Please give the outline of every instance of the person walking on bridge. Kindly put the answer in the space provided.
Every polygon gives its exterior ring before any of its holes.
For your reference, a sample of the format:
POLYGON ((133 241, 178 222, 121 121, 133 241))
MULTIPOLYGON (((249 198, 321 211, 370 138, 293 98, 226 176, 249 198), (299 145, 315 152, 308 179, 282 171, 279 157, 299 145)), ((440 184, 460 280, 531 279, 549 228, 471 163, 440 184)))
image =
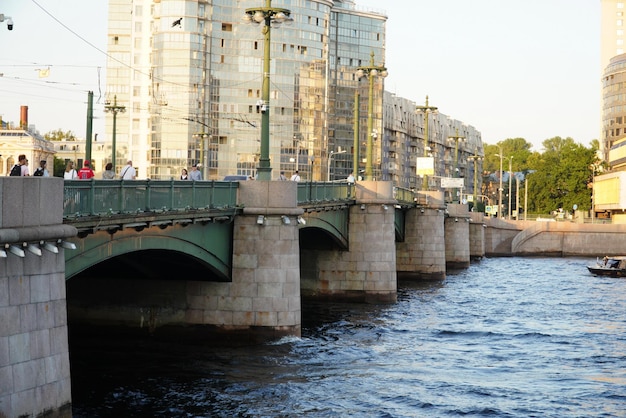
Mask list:
POLYGON ((128 160, 126 165, 122 171, 120 177, 124 180, 135 180, 136 178, 136 171, 134 167, 132 165, 132 161, 128 160))
POLYGON ((193 164, 192 167, 191 171, 189 174, 189 179, 193 181, 198 181, 202 180, 202 174, 200 170, 198 168, 197 164, 193 164))
POLYGON ((87 180, 93 178, 95 175, 93 170, 91 169, 89 160, 85 160, 84 162, 84 166, 78 171, 78 178, 82 180, 87 180))

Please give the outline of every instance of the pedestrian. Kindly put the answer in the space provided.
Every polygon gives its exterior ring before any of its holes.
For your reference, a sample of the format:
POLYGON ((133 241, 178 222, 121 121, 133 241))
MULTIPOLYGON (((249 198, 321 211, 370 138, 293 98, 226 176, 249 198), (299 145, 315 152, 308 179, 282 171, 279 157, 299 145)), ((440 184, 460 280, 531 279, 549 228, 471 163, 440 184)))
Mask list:
POLYGON ((180 179, 183 180, 188 180, 188 173, 187 169, 183 168, 181 174, 180 179))
POLYGON ((47 161, 45 160, 41 160, 40 162, 40 166, 37 168, 33 174, 33 176, 36 176, 49 177, 49 173, 46 167, 47 163, 47 161))
POLYGON ((111 162, 110 162, 105 165, 105 170, 102 174, 102 179, 107 180, 111 180, 115 178, 115 173, 112 168, 113 166, 111 162))
POLYGON ((287 179, 284 173, 284 171, 281 171, 280 173, 279 180, 282 181, 287 181, 287 179))
POLYGON ((292 181, 299 182, 301 178, 300 178, 298 169, 297 169, 291 177, 290 180, 292 181))
POLYGON ((135 180, 136 178, 136 171, 134 167, 132 165, 132 161, 128 160, 126 165, 122 171, 120 177, 124 180, 135 180))
POLYGON ((26 164, 28 160, 27 160, 25 155, 23 154, 22 154, 18 156, 18 163, 14 165, 10 171, 9 176, 21 176, 28 175, 28 168, 26 164))
POLYGON ((66 168, 64 174, 64 179, 69 180, 73 180, 78 178, 77 172, 74 168, 74 164, 72 161, 68 161, 66 165, 66 168))
POLYGON ((191 171, 189 175, 189 179, 193 181, 197 181, 202 180, 202 174, 198 169, 197 164, 193 164, 192 167, 191 171))
POLYGON ((355 182, 355 178, 352 172, 351 172, 347 178, 347 182, 350 184, 354 184, 355 182))
POLYGON ((19 156, 20 164, 22 171, 22 177, 26 176, 30 176, 30 171, 28 171, 28 160, 27 160, 25 155, 23 154, 19 156))
POLYGON ((82 180, 88 180, 94 177, 95 175, 93 171, 90 166, 90 161, 85 159, 83 167, 78 171, 78 178, 82 180))

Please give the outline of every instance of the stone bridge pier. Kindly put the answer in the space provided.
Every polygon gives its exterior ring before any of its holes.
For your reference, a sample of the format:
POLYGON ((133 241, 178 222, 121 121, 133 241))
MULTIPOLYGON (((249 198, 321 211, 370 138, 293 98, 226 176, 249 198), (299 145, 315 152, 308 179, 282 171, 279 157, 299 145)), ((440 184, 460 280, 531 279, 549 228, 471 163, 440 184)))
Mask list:
POLYGON ((446 277, 446 250, 444 220, 446 206, 444 200, 443 192, 435 191, 423 191, 418 194, 418 206, 407 211, 405 225, 405 241, 397 243, 398 277, 402 279, 440 280, 446 277))
POLYGON ((64 239, 76 235, 76 228, 62 224, 63 192, 63 178, 23 177, 0 177, 0 314, 0 417, 42 416, 57 417, 71 417, 71 390, 66 303, 64 239))
POLYGON ((374 303, 394 303, 397 299, 397 283, 394 212, 393 186, 391 182, 361 181, 355 184, 356 204, 349 207, 348 248, 307 249, 302 251, 302 288, 303 296, 312 298, 374 303))
POLYGON ((470 267, 470 217, 467 205, 463 204, 449 203, 447 206, 447 212, 444 225, 445 231, 446 265, 447 269, 452 270, 464 269, 470 267))
POLYGON ((243 214, 235 217, 232 247, 232 282, 194 282, 188 287, 187 294, 188 305, 185 317, 186 324, 195 326, 209 338, 219 334, 232 341, 256 343, 289 335, 301 336, 301 316, 298 223, 296 218, 304 212, 297 205, 297 182, 250 181, 239 183, 239 202, 244 207, 243 214))

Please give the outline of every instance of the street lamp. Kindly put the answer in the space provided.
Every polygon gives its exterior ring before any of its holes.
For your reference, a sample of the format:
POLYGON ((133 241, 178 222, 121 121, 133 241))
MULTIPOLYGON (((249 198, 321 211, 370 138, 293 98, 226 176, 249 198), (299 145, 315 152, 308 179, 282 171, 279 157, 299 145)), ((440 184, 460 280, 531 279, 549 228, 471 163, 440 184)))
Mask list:
POLYGON ((208 145, 207 141, 211 138, 210 134, 202 132, 195 134, 191 137, 197 140, 200 140, 201 151, 201 155, 200 160, 203 167, 202 176, 202 180, 207 180, 208 162, 208 145))
POLYGON ((329 159, 328 157, 327 177, 328 181, 331 181, 331 176, 330 178, 331 170, 331 164, 333 155, 342 154, 346 153, 346 150, 341 150, 337 152, 331 151, 330 150, 329 159))
POLYGON ((263 24, 262 29, 262 33, 264 36, 264 49, 261 111, 262 115, 261 120, 261 141, 259 165, 257 171, 259 180, 263 180, 267 181, 271 180, 271 170, 269 154, 270 149, 269 144, 269 121, 270 75, 270 61, 271 29, 272 25, 275 27, 284 22, 292 22, 291 13, 289 9, 271 7, 271 0, 266 0, 266 6, 264 7, 246 9, 243 20, 248 23, 263 24))
POLYGON ((502 153, 502 149, 501 145, 498 145, 500 152, 499 154, 494 155, 500 158, 499 184, 499 194, 498 205, 499 203, 498 212, 498 217, 501 218, 502 216, 502 196, 503 186, 502 182, 503 164, 503 158, 507 158, 508 157, 504 157, 502 153))
MULTIPOLYGON (((416 106, 416 111, 424 113, 424 128, 425 126, 424 135, 424 147, 423 156, 428 158, 428 152, 429 148, 428 143, 429 139, 428 126, 428 114, 432 112, 436 112, 438 108, 433 106, 429 106, 428 101, 428 96, 426 96, 425 106, 416 106)), ((427 175, 424 175, 422 189, 427 191, 428 187, 428 180, 427 175)))
POLYGON ((112 106, 109 101, 105 101, 105 112, 113 114, 113 123, 112 146, 112 171, 116 173, 116 119, 118 113, 124 113, 126 110, 125 106, 119 105, 117 103, 117 99, 115 94, 112 106))
MULTIPOLYGON (((454 136, 449 136, 448 139, 450 139, 454 140, 455 144, 454 163, 454 178, 458 178, 460 174, 459 172, 458 163, 458 149, 460 140, 461 142, 466 138, 463 136, 459 136, 458 129, 456 131, 456 135, 454 136)), ((455 201, 455 199, 452 200, 455 201)))
POLYGON ((473 161, 474 175, 474 180, 473 197, 474 207, 476 207, 478 195, 477 190, 478 186, 477 165, 478 161, 481 161, 483 157, 479 156, 476 151, 475 151, 474 155, 468 156, 468 159, 473 161))
POLYGON ((378 76, 383 78, 387 77, 388 73, 386 67, 374 65, 374 52, 372 51, 370 55, 370 66, 358 66, 356 73, 357 78, 360 79, 365 76, 369 79, 368 115, 367 124, 366 164, 365 169, 365 180, 372 180, 373 174, 373 141, 377 136, 377 132, 373 128, 373 106, 374 78, 378 76))
POLYGON ((511 205, 512 191, 512 162, 513 156, 509 156, 509 180, 508 201, 508 220, 511 220, 511 215, 512 209, 511 205))

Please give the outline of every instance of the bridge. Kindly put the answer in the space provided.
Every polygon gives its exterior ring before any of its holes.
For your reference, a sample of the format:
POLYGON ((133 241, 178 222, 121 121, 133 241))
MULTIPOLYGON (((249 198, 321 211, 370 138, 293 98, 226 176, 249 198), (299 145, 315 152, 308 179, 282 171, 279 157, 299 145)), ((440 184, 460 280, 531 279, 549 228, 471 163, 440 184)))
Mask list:
POLYGON ((0 177, 1 210, 0 215, 0 332, 0 376, 5 385, 0 391, 0 417, 56 411, 62 416, 71 416, 68 326, 103 327, 153 335, 256 342, 287 335, 300 335, 301 302, 311 299, 373 303, 395 303, 398 280, 444 279, 448 269, 468 268, 471 259, 491 255, 529 254, 578 255, 595 250, 610 252, 610 245, 626 245, 624 230, 615 225, 532 224, 483 218, 482 214, 468 212, 466 205, 444 203, 440 192, 417 192, 395 188, 388 182, 328 183, 265 182, 99 181, 66 181, 56 178, 0 177))

